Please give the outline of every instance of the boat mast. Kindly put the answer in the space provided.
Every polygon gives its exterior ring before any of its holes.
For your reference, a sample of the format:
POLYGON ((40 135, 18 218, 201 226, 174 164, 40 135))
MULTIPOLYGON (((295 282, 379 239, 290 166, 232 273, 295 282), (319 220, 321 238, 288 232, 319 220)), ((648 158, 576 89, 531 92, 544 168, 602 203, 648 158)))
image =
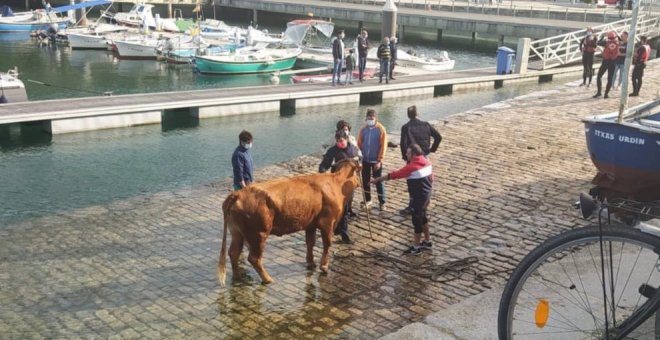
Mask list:
POLYGON ((629 70, 632 63, 632 58, 634 51, 638 13, 641 0, 633 0, 633 7, 631 23, 629 32, 628 41, 624 66, 621 75, 623 81, 622 83, 619 109, 619 113, 617 121, 619 123, 623 123, 623 118, 627 112, 628 100, 628 94, 629 70))

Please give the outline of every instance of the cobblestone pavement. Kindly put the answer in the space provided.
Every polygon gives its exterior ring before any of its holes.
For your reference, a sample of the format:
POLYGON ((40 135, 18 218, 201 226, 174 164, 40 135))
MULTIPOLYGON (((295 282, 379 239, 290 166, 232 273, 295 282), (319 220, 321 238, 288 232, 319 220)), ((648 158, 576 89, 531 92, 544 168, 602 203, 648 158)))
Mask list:
MULTIPOLYGON (((364 212, 349 223, 356 245, 334 244, 329 275, 305 269, 304 233, 269 238, 264 263, 276 282, 267 286, 260 285, 253 268, 246 268, 251 279, 221 289, 215 277, 221 231, 220 206, 230 184, 226 182, 127 199, 4 226, 0 230, 0 335, 4 339, 63 338, 371 338, 390 333, 429 314, 502 283, 515 264, 534 245, 559 231, 585 224, 570 207, 580 191, 588 190, 594 171, 587 154, 580 116, 616 110, 618 102, 616 93, 611 100, 590 99, 594 91, 569 84, 551 90, 524 96, 457 115, 437 124, 444 138, 438 153, 433 155, 436 179, 430 211, 433 251, 414 257, 399 256, 411 241, 412 229, 409 219, 396 213, 408 202, 405 181, 386 182, 388 202, 387 211, 372 210, 372 242, 364 212), (469 267, 482 275, 465 272, 459 279, 447 281, 445 275, 430 279, 435 266, 474 255, 480 260, 469 267)), ((258 179, 315 171, 319 158, 310 156, 259 170, 258 179)), ((641 97, 631 99, 632 105, 651 98, 660 86, 660 63, 649 64, 641 97)), ((403 165, 398 149, 389 149, 386 171, 403 165)))

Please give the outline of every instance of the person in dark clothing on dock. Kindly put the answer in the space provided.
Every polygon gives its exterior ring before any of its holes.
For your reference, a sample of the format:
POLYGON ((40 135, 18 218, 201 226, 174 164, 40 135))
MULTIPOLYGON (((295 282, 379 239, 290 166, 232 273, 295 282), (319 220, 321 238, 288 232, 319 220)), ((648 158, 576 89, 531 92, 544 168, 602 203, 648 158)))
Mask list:
POLYGON ((601 96, 602 82, 602 77, 607 71, 607 82, 604 97, 605 99, 609 98, 608 94, 612 86, 612 79, 615 67, 615 61, 618 55, 619 43, 616 33, 614 31, 610 31, 607 35, 607 41, 601 41, 597 44, 604 47, 602 55, 603 59, 597 77, 597 92, 592 98, 597 98, 601 96))
POLYGON ((404 254, 415 255, 419 254, 422 250, 431 250, 432 244, 430 240, 427 210, 431 198, 433 177, 431 162, 424 155, 420 145, 413 144, 408 147, 405 158, 408 159, 408 163, 402 168, 380 177, 372 179, 369 184, 379 183, 386 180, 390 180, 406 178, 409 194, 412 199, 412 222, 414 229, 414 243, 408 249, 404 251, 404 254), (423 233, 424 241, 421 240, 423 233))
MULTIPOLYGON (((323 159, 319 166, 319 172, 323 173, 330 169, 334 172, 335 171, 334 166, 337 162, 348 159, 359 159, 357 147, 349 142, 349 136, 343 129, 336 131, 335 136, 336 144, 330 147, 323 157, 323 159)), ((335 235, 340 235, 343 243, 349 244, 353 243, 348 234, 348 225, 347 220, 349 216, 352 200, 350 197, 345 204, 341 219, 338 223, 335 229, 335 235)))
POLYGON ((393 72, 396 65, 397 57, 398 44, 398 40, 394 35, 390 40, 390 51, 391 57, 390 62, 389 79, 392 80, 396 80, 393 76, 393 72))
POLYGON ((340 30, 337 35, 332 44, 333 65, 332 80, 332 86, 335 86, 337 84, 341 85, 341 82, 340 82, 343 64, 345 57, 344 48, 344 44, 343 40, 345 36, 344 31, 340 30))
POLYGON ((632 79, 633 91, 629 96, 638 96, 641 89, 642 84, 642 80, 646 64, 650 56, 651 50, 650 46, 648 44, 646 36, 640 36, 640 40, 636 47, 634 51, 633 57, 633 61, 634 67, 632 73, 632 79))
MULTIPOLYGON (((409 146, 415 144, 419 145, 424 156, 427 157, 431 153, 435 153, 440 145, 442 138, 440 134, 430 123, 421 120, 417 118, 417 109, 415 105, 408 107, 407 112, 409 122, 403 125, 401 129, 400 146, 402 157, 405 161, 410 161, 407 158, 407 153, 409 146), (431 145, 431 139, 433 139, 433 143, 431 145)), ((411 213, 412 205, 411 207, 412 197, 408 206, 400 211, 400 214, 406 215, 411 213)))
POLYGON ((378 47, 377 52, 377 57, 380 62, 379 83, 382 83, 383 79, 383 75, 385 77, 386 83, 389 83, 389 73, 391 53, 390 46, 390 42, 389 37, 385 37, 382 44, 378 47))
POLYGON ((581 41, 579 47, 582 54, 583 76, 583 83, 579 86, 590 86, 592 81, 593 71, 593 66, 594 54, 597 48, 597 38, 594 33, 592 27, 587 27, 586 35, 581 41))
POLYGON ((368 33, 366 30, 362 30, 360 35, 358 36, 357 41, 358 59, 359 81, 362 82, 364 81, 364 73, 366 66, 367 57, 369 48, 368 33))
POLYGON ((239 135, 239 144, 232 155, 233 179, 233 190, 240 190, 253 182, 253 167, 254 169, 253 160, 250 152, 251 146, 252 148, 253 137, 251 133, 245 130, 243 130, 239 135))

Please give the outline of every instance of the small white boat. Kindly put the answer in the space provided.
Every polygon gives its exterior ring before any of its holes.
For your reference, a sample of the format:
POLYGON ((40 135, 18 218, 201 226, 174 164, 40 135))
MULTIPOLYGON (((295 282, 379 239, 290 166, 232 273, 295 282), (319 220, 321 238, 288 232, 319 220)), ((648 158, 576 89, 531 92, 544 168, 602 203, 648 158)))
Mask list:
POLYGON ((315 19, 299 19, 287 22, 287 28, 283 35, 283 44, 292 44, 300 47, 304 53, 312 53, 317 54, 332 55, 332 34, 334 30, 334 23, 328 21, 315 19))
POLYGON ((111 22, 123 25, 138 27, 146 26, 150 28, 155 29, 156 27, 156 23, 154 18, 152 12, 153 5, 137 4, 128 12, 123 12, 115 13, 111 18, 111 22))
POLYGON ((16 68, 15 68, 6 72, 0 72, 0 104, 23 102, 28 100, 27 95, 24 84, 18 77, 18 72, 16 68))
MULTIPOLYGON (((406 67, 417 68, 435 72, 450 70, 454 68, 455 60, 450 59, 446 51, 441 51, 440 56, 429 57, 422 55, 417 56, 417 55, 406 52, 407 51, 398 50, 396 64, 397 66, 406 67)), ((377 47, 369 50, 367 57, 369 60, 378 61, 377 54, 377 47)))
POLYGON ((116 48, 117 55, 119 59, 157 59, 158 54, 156 49, 160 43, 160 39, 149 36, 134 36, 124 40, 114 40, 114 45, 116 48))
POLYGON ((73 49, 107 49, 107 41, 106 37, 111 33, 124 32, 129 30, 129 28, 124 26, 109 24, 105 24, 101 23, 101 24, 87 28, 83 30, 68 30, 64 32, 68 41, 69 46, 73 49))
MULTIPOLYGON (((133 27, 146 27, 157 30, 177 33, 182 32, 180 25, 176 24, 180 21, 186 21, 191 22, 191 20, 186 20, 181 18, 175 19, 171 19, 161 18, 159 14, 154 15, 153 12, 154 5, 148 4, 137 4, 128 12, 120 12, 110 16, 105 14, 104 16, 109 18, 110 22, 133 27)), ((189 26, 189 24, 185 24, 184 26, 189 26)))

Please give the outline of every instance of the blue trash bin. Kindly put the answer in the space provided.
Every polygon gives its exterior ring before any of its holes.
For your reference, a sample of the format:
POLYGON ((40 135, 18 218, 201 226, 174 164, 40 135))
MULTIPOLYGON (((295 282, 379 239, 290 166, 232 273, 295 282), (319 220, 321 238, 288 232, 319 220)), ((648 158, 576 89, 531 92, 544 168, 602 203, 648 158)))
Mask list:
POLYGON ((508 47, 502 46, 497 49, 497 57, 496 74, 507 74, 512 73, 515 56, 515 51, 508 47))

